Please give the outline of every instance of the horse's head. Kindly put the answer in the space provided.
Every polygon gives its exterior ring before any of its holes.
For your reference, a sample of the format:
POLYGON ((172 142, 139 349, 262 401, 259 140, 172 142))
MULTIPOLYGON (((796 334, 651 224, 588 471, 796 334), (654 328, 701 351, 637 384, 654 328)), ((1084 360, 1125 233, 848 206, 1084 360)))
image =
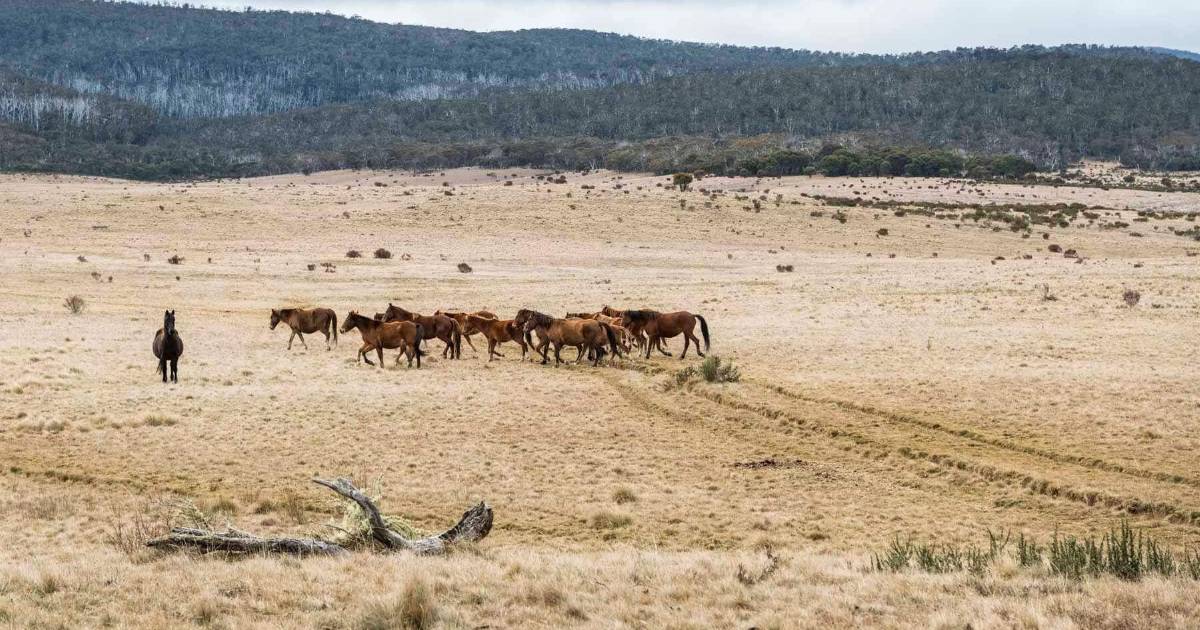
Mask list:
POLYGON ((174 310, 168 310, 164 312, 163 332, 165 336, 171 336, 175 334, 175 314, 174 310))
POLYGON ((385 321, 411 321, 414 314, 400 307, 396 306, 389 302, 388 307, 384 312, 384 316, 385 321))
POLYGON ((349 332, 350 330, 358 325, 358 320, 363 318, 356 311, 351 310, 344 319, 339 332, 344 333, 349 332))
POLYGON ((276 309, 272 309, 270 319, 270 329, 274 330, 281 321, 281 316, 280 312, 276 309))

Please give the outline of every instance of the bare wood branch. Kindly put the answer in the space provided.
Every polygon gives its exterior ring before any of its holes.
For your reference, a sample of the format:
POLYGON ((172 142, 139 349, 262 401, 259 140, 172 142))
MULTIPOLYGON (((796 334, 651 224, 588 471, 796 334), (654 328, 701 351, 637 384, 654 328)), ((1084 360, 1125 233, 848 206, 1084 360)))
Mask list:
POLYGON ((206 552, 220 551, 234 553, 284 553, 300 555, 320 555, 333 556, 345 554, 347 550, 338 545, 324 541, 312 539, 284 538, 264 538, 233 530, 217 532, 191 528, 173 528, 168 535, 147 541, 147 546, 158 548, 180 548, 185 547, 196 548, 206 552))
MULTIPOLYGON (((375 504, 348 479, 339 478, 333 481, 317 479, 313 481, 356 503, 367 516, 373 538, 389 549, 404 550, 423 555, 443 554, 454 544, 479 541, 489 534, 493 521, 493 510, 483 501, 466 511, 458 523, 441 534, 417 539, 410 539, 391 529, 375 504)), ((148 541, 147 546, 158 548, 196 548, 205 552, 254 553, 285 553, 303 555, 341 555, 347 553, 346 549, 336 544, 316 539, 282 538, 263 538, 231 528, 219 532, 202 529, 181 527, 172 529, 168 535, 148 541)))
POLYGON ((368 518, 374 538, 388 548, 407 550, 418 554, 429 555, 444 553, 448 546, 464 542, 473 542, 483 539, 490 531, 493 520, 493 510, 482 501, 465 512, 457 524, 439 535, 418 539, 409 539, 389 528, 381 513, 371 500, 347 479, 339 478, 332 481, 313 478, 313 482, 328 488, 359 505, 368 518))

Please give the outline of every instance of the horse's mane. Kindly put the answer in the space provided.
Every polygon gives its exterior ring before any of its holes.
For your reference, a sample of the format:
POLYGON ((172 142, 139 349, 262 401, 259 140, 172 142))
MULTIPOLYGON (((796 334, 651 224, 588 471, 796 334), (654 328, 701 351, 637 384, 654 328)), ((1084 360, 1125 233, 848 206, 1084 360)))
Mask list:
POLYGON ((548 326, 552 324, 554 318, 549 315, 536 311, 529 310, 529 320, 534 322, 535 325, 540 326, 548 326))
POLYGON ((652 319, 658 317, 662 313, 652 310, 645 309, 641 310, 627 310, 622 313, 624 317, 631 321, 643 321, 652 319))
POLYGON ((292 308, 286 308, 282 309, 278 309, 279 315, 283 316, 287 316, 296 311, 298 309, 292 308))

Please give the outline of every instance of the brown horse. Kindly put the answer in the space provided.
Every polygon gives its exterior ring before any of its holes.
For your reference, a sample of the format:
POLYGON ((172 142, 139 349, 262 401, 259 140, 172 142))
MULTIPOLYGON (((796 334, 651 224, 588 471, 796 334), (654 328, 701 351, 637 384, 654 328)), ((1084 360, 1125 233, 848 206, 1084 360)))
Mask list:
POLYGON ((424 353, 420 348, 420 343, 425 338, 422 324, 410 322, 385 322, 363 316, 354 311, 350 311, 344 320, 341 330, 344 334, 357 327, 362 337, 363 345, 358 349, 357 358, 371 365, 376 365, 366 356, 372 349, 376 350, 382 369, 384 362, 383 349, 400 349, 395 361, 397 365, 402 354, 407 356, 410 368, 415 357, 418 370, 424 353))
MULTIPOLYGON (((526 360, 526 350, 533 350, 535 354, 539 352, 538 348, 546 348, 550 343, 543 331, 535 328, 534 333, 538 339, 536 346, 527 342, 522 346, 522 361, 526 360)), ((530 318, 537 312, 530 309, 520 309, 516 315, 513 321, 523 331, 530 318)), ((524 333, 523 338, 526 339, 530 336, 524 333)), ((535 359, 530 357, 531 361, 535 359)))
POLYGON ((407 310, 390 303, 384 313, 384 321, 410 321, 421 324, 424 330, 425 339, 437 338, 446 344, 442 354, 445 359, 448 353, 454 359, 461 358, 461 347, 462 329, 455 320, 444 315, 424 316, 407 310))
POLYGON ((310 309, 271 309, 270 327, 273 331, 280 322, 286 323, 291 328, 291 335, 288 342, 288 349, 291 349, 293 339, 298 335, 305 349, 308 349, 303 335, 319 332, 325 336, 328 351, 330 347, 330 339, 331 335, 335 346, 337 342, 337 319, 334 311, 326 308, 310 309))
POLYGON ((710 338, 707 322, 702 316, 683 311, 664 313, 651 310, 628 310, 623 313, 622 319, 648 336, 645 352, 645 358, 649 359, 651 347, 655 347, 667 354, 659 345, 662 339, 670 338, 683 334, 685 338, 685 346, 680 358, 685 358, 690 342, 695 343, 697 354, 702 357, 706 355, 700 350, 700 343, 694 333, 696 322, 700 323, 701 332, 704 339, 704 351, 709 350, 710 338))
MULTIPOLYGON (((643 330, 644 323, 632 321, 624 317, 625 311, 621 311, 605 305, 597 315, 597 320, 609 323, 614 323, 626 329, 629 338, 639 350, 646 350, 648 340, 643 330)), ((673 356, 666 349, 664 339, 660 338, 655 346, 658 351, 667 356, 673 356)))
POLYGON ((523 336, 521 326, 517 324, 515 320, 501 320, 483 317, 475 314, 467 314, 467 321, 476 331, 481 333, 487 339, 488 345, 489 363, 497 356, 505 356, 494 349, 500 344, 509 341, 515 341, 522 349, 522 357, 526 352, 527 346, 523 336))
POLYGON ((163 327, 157 331, 151 348, 158 361, 158 371, 161 372, 164 384, 168 381, 168 364, 170 373, 170 381, 177 383, 178 379, 177 371, 179 358, 183 352, 183 342, 175 327, 175 310, 164 311, 164 320, 163 327))
POLYGON ((453 319, 457 322, 462 330, 463 337, 468 343, 472 350, 477 353, 470 336, 482 332, 475 326, 468 321, 468 315, 473 315, 487 319, 495 320, 499 318, 494 313, 485 310, 481 310, 470 313, 458 311, 445 311, 439 310, 434 312, 434 316, 444 315, 453 319))
POLYGON ((560 319, 536 312, 528 312, 523 327, 526 344, 533 344, 529 333, 537 329, 546 339, 537 349, 543 356, 542 365, 548 363, 548 345, 553 343, 555 354, 555 365, 562 363, 561 350, 563 346, 572 346, 578 348, 577 364, 583 358, 585 351, 594 357, 592 365, 596 367, 605 353, 606 344, 615 358, 620 356, 615 333, 611 326, 593 320, 583 319, 560 319))
POLYGON ((568 312, 565 317, 568 319, 576 318, 577 319, 597 319, 598 313, 577 312, 575 313, 568 312))

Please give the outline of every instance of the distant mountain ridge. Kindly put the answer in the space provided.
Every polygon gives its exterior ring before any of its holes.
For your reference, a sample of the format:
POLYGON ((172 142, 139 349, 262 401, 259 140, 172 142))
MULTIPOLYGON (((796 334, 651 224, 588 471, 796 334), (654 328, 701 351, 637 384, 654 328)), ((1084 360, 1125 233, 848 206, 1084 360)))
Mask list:
MULTIPOLYGON (((0 168, 43 169, 159 178, 235 175, 354 165, 500 163, 566 166, 616 163, 658 168, 702 162, 616 159, 621 143, 645 143, 650 153, 700 152, 704 141, 740 148, 731 156, 833 141, 917 146, 978 153, 1015 153, 1047 165, 1086 155, 1165 167, 1188 167, 1200 152, 1199 55, 1163 48, 1086 46, 986 48, 894 55, 864 55, 674 42, 579 30, 551 29, 483 33, 430 27, 383 24, 326 14, 221 10, 86 0, 0 0, 0 168), (601 153, 574 147, 608 147, 601 153)), ((735 156, 712 162, 736 169, 735 156)))

